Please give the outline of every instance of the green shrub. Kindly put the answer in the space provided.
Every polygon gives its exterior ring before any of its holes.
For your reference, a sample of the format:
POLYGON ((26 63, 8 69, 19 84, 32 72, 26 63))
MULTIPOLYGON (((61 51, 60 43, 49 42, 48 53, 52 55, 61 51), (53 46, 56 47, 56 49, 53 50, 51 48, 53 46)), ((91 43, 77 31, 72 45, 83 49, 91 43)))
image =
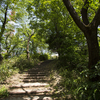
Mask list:
POLYGON ((27 61, 26 54, 22 54, 24 55, 20 55, 17 60, 13 65, 12 67, 15 68, 19 69, 19 71, 22 71, 27 70, 31 68, 39 62, 39 60, 37 59, 32 60, 34 59, 30 59, 30 62, 28 59, 27 61))
POLYGON ((76 90, 76 93, 75 93, 77 100, 100 100, 100 87, 99 83, 89 82, 90 81, 86 81, 82 84, 80 84, 76 90))
POLYGON ((27 59, 23 59, 22 58, 18 59, 14 65, 11 67, 19 69, 19 71, 22 71, 33 67, 34 65, 34 61, 33 60, 29 61, 27 59))
POLYGON ((6 88, 4 87, 6 86, 2 86, 0 89, 0 98, 3 97, 9 96, 8 95, 8 93, 6 88))
POLYGON ((95 67, 95 69, 92 69, 94 70, 90 72, 88 69, 84 69, 80 74, 81 74, 80 82, 77 88, 76 87, 76 92, 75 93, 77 94, 75 94, 78 100, 100 100, 100 78, 99 79, 98 78, 96 82, 95 80, 95 82, 90 80, 89 78, 92 78, 90 79, 97 77, 95 76, 99 76, 100 77, 100 63, 99 61, 95 67))
POLYGON ((38 53, 32 55, 32 59, 39 59, 40 54, 38 53))
POLYGON ((48 55, 47 54, 43 54, 39 56, 39 60, 41 61, 48 60, 48 55))
POLYGON ((63 67, 59 69, 59 74, 63 77, 60 83, 59 82, 60 87, 61 85, 63 90, 60 92, 61 98, 63 98, 63 97, 67 99, 63 99, 66 100, 68 99, 67 96, 69 93, 72 99, 73 97, 74 99, 71 100, 75 100, 75 94, 75 90, 79 84, 78 85, 79 78, 80 80, 79 73, 77 70, 71 70, 67 69, 67 65, 66 67, 63 67))
POLYGON ((14 71, 12 67, 12 66, 15 62, 14 59, 15 61, 14 57, 13 59, 3 60, 2 64, 0 66, 0 83, 4 81, 5 79, 6 81, 6 78, 10 76, 13 72, 14 71))
POLYGON ((48 56, 48 60, 52 59, 51 58, 50 54, 48 53, 45 54, 48 56))
POLYGON ((24 54, 22 55, 18 56, 20 57, 15 57, 7 59, 4 59, 1 65, 0 66, 0 83, 2 83, 4 81, 11 75, 16 71, 19 72, 17 71, 22 71, 27 70, 31 68, 39 62, 39 60, 37 59, 32 60, 34 59, 30 59, 30 60, 29 62, 26 58, 26 55, 24 54))
POLYGON ((97 65, 96 65, 94 70, 90 72, 88 68, 87 70, 86 63, 87 62, 82 63, 84 62, 80 62, 76 67, 75 69, 69 70, 68 66, 62 67, 59 69, 60 76, 61 75, 63 78, 60 84, 60 87, 61 85, 64 89, 60 93, 62 97, 64 96, 65 98, 67 94, 70 94, 73 98, 74 96, 74 100, 100 100, 100 78, 96 80, 98 81, 93 82, 95 81, 90 81, 89 78, 90 76, 91 79, 96 77, 98 75, 100 77, 100 62, 99 61, 97 65), (79 69, 80 68, 82 69, 79 69))
POLYGON ((0 83, 4 81, 8 76, 9 78, 10 72, 12 72, 11 68, 9 71, 9 66, 3 65, 0 67, 0 83))

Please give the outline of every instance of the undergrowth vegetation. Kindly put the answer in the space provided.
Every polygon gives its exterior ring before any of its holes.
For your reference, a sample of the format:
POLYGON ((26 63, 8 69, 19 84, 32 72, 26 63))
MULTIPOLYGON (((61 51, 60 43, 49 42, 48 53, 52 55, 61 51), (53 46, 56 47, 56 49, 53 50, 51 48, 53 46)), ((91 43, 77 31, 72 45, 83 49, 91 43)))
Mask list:
POLYGON ((3 61, 0 66, 0 97, 5 96, 7 96, 7 89, 3 86, 1 85, 4 83, 5 83, 7 78, 16 73, 21 72, 27 70, 31 68, 39 62, 39 60, 37 59, 32 60, 34 59, 30 59, 30 61, 26 59, 26 56, 24 55, 20 55, 19 57, 15 57, 3 60, 3 61))
POLYGON ((39 60, 41 61, 48 60, 48 55, 47 54, 43 54, 39 56, 39 60))
POLYGON ((0 83, 4 81, 5 79, 6 81, 6 78, 13 74, 15 72, 20 72, 25 70, 29 70, 27 69, 31 68, 39 62, 39 60, 37 59, 32 60, 34 59, 30 59, 30 61, 27 60, 25 55, 20 55, 19 57, 15 57, 3 60, 2 64, 0 66, 0 83))
POLYGON ((0 98, 3 97, 9 96, 8 95, 8 93, 6 87, 3 85, 0 89, 0 98))
MULTIPOLYGON (((74 66, 62 66, 60 63, 60 61, 58 61, 58 65, 56 66, 58 71, 59 75, 63 76, 62 77, 61 81, 58 86, 55 87, 56 91, 57 91, 62 88, 62 92, 61 90, 59 94, 61 99, 62 97, 63 99, 64 100, 68 100, 68 96, 70 96, 71 100, 100 100, 100 81, 99 83, 100 78, 99 80, 98 78, 96 82, 93 82, 89 81, 89 77, 90 73, 88 68, 87 70, 87 61, 84 60, 83 64, 82 61, 78 64, 77 64, 75 68, 72 67, 74 66)), ((100 76, 100 62, 97 62, 99 63, 95 66, 95 70, 94 73, 90 76, 92 79, 96 77, 96 75, 100 76)))

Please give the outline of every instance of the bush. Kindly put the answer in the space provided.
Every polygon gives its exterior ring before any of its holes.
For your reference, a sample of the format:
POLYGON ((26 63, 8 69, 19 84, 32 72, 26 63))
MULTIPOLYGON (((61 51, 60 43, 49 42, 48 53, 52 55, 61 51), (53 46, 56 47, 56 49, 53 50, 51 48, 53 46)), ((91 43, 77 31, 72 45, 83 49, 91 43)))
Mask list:
POLYGON ((61 86, 64 88, 63 91, 62 90, 60 94, 62 98, 63 96, 66 97, 68 93, 69 94, 73 97, 74 97, 74 100, 100 100, 100 63, 99 61, 98 63, 95 67, 95 69, 93 69, 93 72, 90 72, 88 68, 86 66, 87 62, 80 62, 76 67, 75 69, 69 70, 68 66, 63 67, 62 66, 59 70, 60 75, 63 77, 61 82, 60 85, 61 86), (90 81, 89 78, 90 76, 91 79, 96 77, 98 74, 99 78, 99 79, 96 80, 98 81, 93 82, 95 81, 90 81))
POLYGON ((34 61, 32 60, 28 61, 27 59, 19 58, 12 67, 15 68, 19 69, 19 71, 23 71, 33 67, 34 65, 34 61))
POLYGON ((77 88, 76 89, 76 93, 75 94, 78 100, 100 100, 100 63, 99 61, 95 67, 95 69, 92 69, 94 70, 90 72, 88 69, 84 69, 80 74, 81 74, 80 82, 77 88), (92 81, 89 79, 90 77, 91 79, 97 77, 95 76, 99 76, 99 80, 98 78, 97 81, 93 82, 95 81, 92 81), (89 78, 87 77, 89 76, 89 78))
POLYGON ((32 59, 39 59, 40 54, 38 53, 32 55, 32 59))
POLYGON ((2 86, 0 89, 0 98, 3 97, 9 96, 8 95, 8 93, 6 88, 4 87, 6 86, 2 86))
MULTIPOLYGON (((65 68, 69 68, 67 66, 65 67, 63 67, 59 69, 59 74, 63 77, 60 83, 59 82, 59 86, 61 86, 63 90, 60 92, 60 97, 62 98, 64 98, 62 97, 67 98, 63 100, 68 100, 67 94, 68 95, 69 93, 72 100, 76 100, 75 97, 75 89, 78 87, 79 83, 78 83, 80 78, 79 73, 77 70, 70 70, 65 68)), ((76 99, 79 100, 81 99, 76 99)))
POLYGON ((13 67, 14 62, 15 64, 15 59, 13 58, 14 59, 3 60, 2 64, 0 66, 0 83, 2 83, 5 79, 6 81, 6 78, 10 76, 13 72, 14 71, 12 65, 13 67))
POLYGON ((19 56, 17 60, 13 65, 13 68, 16 68, 20 70, 18 71, 22 71, 27 70, 31 68, 35 65, 38 65, 36 64, 40 61, 37 59, 32 60, 34 59, 30 59, 30 62, 28 59, 27 61, 26 54, 23 54, 19 56))
POLYGON ((39 61, 38 59, 33 59, 35 60, 31 59, 30 60, 29 62, 26 58, 26 55, 24 54, 22 55, 18 56, 20 57, 15 57, 7 59, 4 59, 1 65, 0 66, 0 83, 2 83, 4 81, 11 75, 16 71, 19 72, 17 71, 22 71, 27 70, 33 67, 34 67, 35 64, 36 66, 39 61))
POLYGON ((100 88, 99 83, 95 82, 97 83, 95 83, 87 81, 86 81, 82 84, 80 84, 76 90, 76 93, 75 93, 77 100, 100 100, 100 88))
POLYGON ((48 60, 48 55, 47 54, 43 54, 39 56, 39 60, 41 61, 48 60))

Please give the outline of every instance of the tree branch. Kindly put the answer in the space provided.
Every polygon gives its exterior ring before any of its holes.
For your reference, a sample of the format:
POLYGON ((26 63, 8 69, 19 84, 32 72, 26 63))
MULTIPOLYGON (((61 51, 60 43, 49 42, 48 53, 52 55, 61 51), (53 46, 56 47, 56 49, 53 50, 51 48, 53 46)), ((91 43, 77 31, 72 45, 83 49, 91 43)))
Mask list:
POLYGON ((6 23, 7 17, 7 16, 8 4, 6 7, 4 18, 3 24, 1 29, 0 36, 0 41, 1 39, 1 38, 4 32, 6 23))
POLYGON ((82 11, 81 11, 83 23, 86 25, 90 24, 89 23, 87 12, 89 5, 89 1, 87 0, 85 0, 84 6, 82 7, 82 11))
POLYGON ((15 49, 18 44, 15 44, 12 48, 8 53, 9 54, 15 49))
POLYGON ((85 25, 84 24, 80 19, 77 13, 70 2, 70 0, 63 0, 64 3, 71 16, 79 28, 84 32, 85 28, 85 25))
MULTIPOLYGON (((9 48, 8 45, 9 43, 7 42, 9 35, 10 37, 11 31, 10 33, 6 35, 6 40, 5 41, 6 47, 5 47, 8 53, 9 48)), ((10 44, 10 45, 11 45, 12 44, 10 44)))
POLYGON ((100 8, 99 8, 92 22, 91 23, 92 27, 93 26, 99 27, 97 26, 100 25, 100 8))

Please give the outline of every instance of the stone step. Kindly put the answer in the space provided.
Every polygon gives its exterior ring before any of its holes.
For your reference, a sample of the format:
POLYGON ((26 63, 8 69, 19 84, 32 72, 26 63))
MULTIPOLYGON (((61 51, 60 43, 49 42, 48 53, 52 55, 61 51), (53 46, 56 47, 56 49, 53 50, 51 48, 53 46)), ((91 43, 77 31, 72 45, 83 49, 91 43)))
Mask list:
POLYGON ((45 74, 49 74, 49 72, 44 71, 46 72, 42 71, 44 72, 34 71, 27 71, 29 72, 24 72, 19 74, 26 74, 24 73, 29 74, 41 74, 39 75, 45 74))
POLYGON ((34 74, 30 73, 32 74, 26 73, 22 74, 24 76, 47 76, 47 74, 34 74))
POLYGON ((9 90, 12 89, 10 90, 16 89, 20 89, 18 88, 22 89, 26 89, 25 90, 27 89, 34 90, 43 90, 47 89, 51 90, 52 88, 50 86, 44 87, 39 86, 41 87, 22 87, 16 88, 14 87, 10 87, 9 90))
POLYGON ((30 97, 23 98, 26 100, 55 100, 51 98, 53 97, 49 96, 34 96, 30 98, 30 97))
POLYGON ((43 75, 47 75, 47 73, 38 73, 30 72, 26 72, 22 74, 29 74, 40 75, 38 76, 43 75))
POLYGON ((29 71, 23 71, 23 73, 29 73, 40 74, 45 74, 44 70, 43 72, 41 71, 40 71, 36 70, 38 71, 35 70, 31 71, 33 70, 29 71))
POLYGON ((42 75, 30 74, 22 74, 22 76, 48 76, 46 75, 42 75))
POLYGON ((49 84, 47 83, 42 83, 37 82, 33 83, 24 83, 23 85, 23 83, 16 85, 9 86, 12 88, 17 88, 30 87, 42 87, 49 86, 49 84))
POLYGON ((14 76, 13 78, 14 82, 10 84, 8 91, 9 95, 7 98, 8 99, 4 98, 4 100, 57 100, 52 97, 55 91, 55 89, 51 88, 49 84, 48 85, 48 81, 50 84, 50 78, 48 78, 50 73, 50 70, 51 64, 49 68, 48 63, 51 62, 50 60, 49 62, 47 61, 45 62, 44 62, 37 66, 35 66, 31 69, 30 69, 27 71, 21 72, 23 71, 19 72, 18 78, 17 76, 17 78, 16 80, 14 76))
POLYGON ((27 76, 29 77, 25 76, 20 76, 20 79, 24 79, 22 80, 27 79, 31 79, 38 80, 36 79, 41 80, 46 80, 50 79, 50 78, 43 76, 45 77, 35 76, 36 77, 32 76, 27 76))
POLYGON ((14 95, 9 95, 9 97, 2 99, 0 99, 1 100, 55 100, 57 99, 53 99, 52 96, 53 95, 20 95, 12 96, 14 95))
POLYGON ((42 72, 38 71, 34 70, 36 71, 25 71, 19 74, 29 73, 38 74, 47 74, 47 72, 42 72))
POLYGON ((38 89, 24 88, 18 88, 16 89, 12 89, 8 90, 8 93, 11 95, 19 95, 23 94, 21 95, 26 94, 36 94, 34 95, 39 94, 43 94, 41 95, 51 93, 51 90, 47 89, 38 89))
POLYGON ((30 75, 26 76, 28 75, 24 75, 19 77, 21 79, 27 78, 31 79, 29 78, 34 79, 43 79, 47 77, 48 76, 31 76, 33 75, 29 76, 30 75))
POLYGON ((37 73, 35 72, 39 73, 43 73, 48 71, 46 70, 45 72, 45 69, 41 68, 43 69, 39 68, 37 69, 36 69, 28 71, 22 71, 25 72, 32 72, 37 73))
POLYGON ((25 83, 32 82, 45 82, 50 81, 50 79, 46 80, 44 79, 23 79, 23 81, 21 81, 25 83))

